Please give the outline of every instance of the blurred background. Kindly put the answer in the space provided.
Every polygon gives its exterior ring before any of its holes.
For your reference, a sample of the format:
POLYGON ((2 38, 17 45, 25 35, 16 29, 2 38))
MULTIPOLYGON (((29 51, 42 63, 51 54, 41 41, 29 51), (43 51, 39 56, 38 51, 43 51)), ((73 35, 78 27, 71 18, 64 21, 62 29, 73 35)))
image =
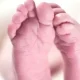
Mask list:
MULTIPOLYGON (((13 65, 12 56, 12 46, 8 36, 7 35, 7 29, 8 25, 11 21, 13 14, 15 14, 17 6, 20 4, 24 3, 25 0, 0 0, 0 80, 15 80, 15 75, 14 75, 15 73, 13 65)), ((40 3, 44 1, 44 2, 55 3, 59 4, 67 13, 79 22, 80 22, 80 0, 34 0, 36 4, 36 6, 40 3)), ((49 55, 49 61, 51 65, 58 65, 62 63, 62 58, 58 50, 54 47, 53 48, 55 49, 52 49, 49 55), (56 52, 54 55, 52 53, 53 51, 56 52)), ((63 80, 63 72, 61 69, 57 74, 53 76, 53 80, 63 80)))

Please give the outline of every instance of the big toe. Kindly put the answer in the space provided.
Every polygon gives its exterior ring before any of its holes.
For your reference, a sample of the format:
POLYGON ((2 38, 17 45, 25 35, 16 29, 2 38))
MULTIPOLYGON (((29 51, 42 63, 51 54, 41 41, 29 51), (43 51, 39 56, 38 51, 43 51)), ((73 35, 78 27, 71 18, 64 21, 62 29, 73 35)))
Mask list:
POLYGON ((42 3, 38 6, 37 11, 37 15, 40 23, 41 23, 45 25, 50 25, 51 24, 54 17, 54 15, 53 11, 51 7, 48 3, 42 3))

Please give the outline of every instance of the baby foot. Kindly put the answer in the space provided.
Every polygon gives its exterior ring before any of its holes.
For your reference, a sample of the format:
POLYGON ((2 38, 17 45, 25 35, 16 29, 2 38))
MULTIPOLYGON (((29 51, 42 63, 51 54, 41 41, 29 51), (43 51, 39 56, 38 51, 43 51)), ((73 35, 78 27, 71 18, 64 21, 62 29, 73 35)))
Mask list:
POLYGON ((79 55, 80 57, 79 51, 80 53, 80 44, 79 46, 80 42, 80 33, 78 29, 80 26, 77 22, 73 19, 62 9, 56 4, 52 4, 52 7, 55 15, 54 18, 53 22, 56 33, 56 35, 55 42, 60 51, 64 54, 62 54, 65 58, 66 56, 65 60, 67 57, 67 60, 75 57, 75 59, 77 55, 77 59, 79 55))
POLYGON ((54 18, 53 23, 55 27, 54 26, 56 34, 55 42, 58 48, 61 52, 65 63, 64 78, 64 80, 80 80, 80 31, 78 29, 80 29, 79 26, 80 28, 80 25, 73 19, 62 9, 58 6, 56 4, 56 8, 55 9, 53 4, 53 10, 55 15, 54 18))
POLYGON ((48 53, 52 46, 52 45, 54 38, 54 33, 52 21, 54 16, 52 9, 47 3, 43 3, 39 5, 37 9, 36 9, 33 1, 31 0, 28 1, 24 3, 26 4, 20 6, 17 10, 17 14, 15 14, 12 20, 12 22, 9 27, 8 32, 9 35, 13 45, 14 53, 14 58, 15 66, 18 76, 19 80, 51 80, 51 77, 49 67, 47 56, 48 53))

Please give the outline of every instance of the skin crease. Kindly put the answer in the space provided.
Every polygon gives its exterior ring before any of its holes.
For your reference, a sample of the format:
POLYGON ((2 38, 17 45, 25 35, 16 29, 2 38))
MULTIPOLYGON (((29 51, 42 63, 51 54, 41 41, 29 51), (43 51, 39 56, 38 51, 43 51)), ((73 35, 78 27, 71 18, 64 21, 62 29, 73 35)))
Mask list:
MULTIPOLYGON (((53 17, 54 15, 53 19, 54 17, 53 22, 53 26, 55 29, 56 34, 55 38, 56 36, 55 42, 58 48, 61 52, 64 59, 65 65, 65 80, 80 80, 79 74, 80 72, 80 68, 79 70, 80 66, 79 59, 80 59, 79 54, 80 50, 79 52, 79 47, 80 41, 79 43, 80 38, 79 40, 79 35, 77 34, 80 34, 76 28, 77 27, 80 25, 69 16, 66 14, 64 10, 62 10, 58 5, 57 8, 59 8, 55 10, 54 7, 54 5, 50 6, 52 7, 54 13, 53 17), (76 41, 77 39, 77 43, 76 41), (76 33, 73 33, 74 32, 76 33)), ((18 35, 18 34, 22 35, 24 34, 20 34, 23 31, 20 31, 20 33, 15 33, 17 32, 15 30, 19 29, 20 25, 15 25, 14 26, 14 27, 18 26, 17 27, 13 32, 12 26, 11 28, 12 24, 9 28, 9 35, 12 41, 14 48, 14 53, 16 53, 17 57, 15 60, 18 60, 16 61, 15 62, 19 61, 21 59, 25 62, 23 59, 24 57, 22 59, 22 52, 23 54, 23 51, 25 56, 25 51, 21 50, 22 51, 19 51, 21 47, 22 46, 15 45, 17 44, 15 40, 14 36, 18 35)), ((47 8, 49 7, 45 6, 42 4, 41 4, 37 11, 38 18, 40 23, 42 23, 42 25, 46 25, 45 24, 49 26, 46 27, 50 27, 49 25, 51 25, 51 19, 52 21, 51 17, 49 20, 49 16, 45 17, 44 16, 41 17, 39 13, 40 13, 40 10, 44 10, 44 9, 40 7, 43 6, 44 6, 45 7, 43 8, 47 8), (45 21, 43 21, 43 17, 47 20, 45 21)), ((23 65, 21 61, 20 62, 17 66, 17 63, 16 63, 17 67, 16 65, 16 70, 19 70, 16 72, 18 72, 20 80, 24 80, 22 79, 26 80, 27 79, 25 75, 26 74, 25 70, 23 70, 23 65), (23 72, 25 73, 21 74, 22 70, 23 72)), ((45 73, 43 73, 47 75, 45 75, 43 79, 47 79, 45 77, 47 76, 48 77, 47 80, 51 79, 50 78, 50 72, 49 74, 46 74, 48 72, 49 68, 47 67, 47 69, 46 69, 47 72, 45 73)), ((22 20, 23 21, 19 21, 19 23, 23 22, 24 18, 22 18, 24 17, 20 15, 22 20)), ((48 48, 48 49, 52 47, 48 45, 49 47, 45 48, 45 52, 47 48, 48 48)), ((46 62, 47 60, 46 58, 45 60, 43 59, 45 61, 46 65, 47 64, 46 66, 48 66, 48 65, 46 62)), ((33 17, 35 15, 31 15, 30 13, 29 17, 33 17)), ((33 73, 31 78, 34 79, 35 79, 35 76, 34 78, 33 73)), ((43 35, 42 39, 43 41, 45 40, 43 35)), ((33 53, 35 52, 36 54, 36 49, 35 51, 33 50, 32 49, 33 53)), ((43 49, 42 51, 41 49, 41 53, 44 53, 43 49)), ((30 77, 31 75, 29 73, 31 72, 27 73, 30 77)), ((31 23, 28 25, 33 26, 31 23)), ((44 65, 43 64, 43 69, 45 69, 44 65)), ((54 35, 53 38, 51 39, 53 42, 54 35)), ((30 65, 29 67, 31 66, 30 62, 28 65, 30 65)), ((13 22, 15 21, 15 17, 13 20, 14 20, 13 22)), ((40 78, 38 77, 37 77, 38 80, 40 78)), ((25 26, 24 23, 23 24, 23 26, 25 26)), ((47 14, 52 14, 50 13, 49 13, 47 14)), ((28 21, 27 25, 29 23, 28 21)), ((44 29, 43 33, 45 31, 44 29)), ((33 57, 34 56, 30 57, 33 58, 33 57)), ((35 71, 32 72, 35 73, 35 71)), ((17 20, 16 22, 18 23, 17 20)), ((36 34, 36 29, 35 32, 36 34)), ((31 45, 30 48, 32 47, 31 45)), ((30 9, 32 9, 31 7, 30 9)), ((39 26, 38 24, 37 26, 39 26)), ((53 30, 52 32, 54 32, 53 30)), ((30 53, 32 53, 31 51, 30 53)))
MULTIPOLYGON (((79 77, 80 73, 80 61, 79 63, 80 59, 80 46, 79 48, 80 44, 79 46, 80 42, 80 34, 79 36, 80 32, 78 30, 79 26, 80 27, 79 23, 78 23, 67 14, 66 14, 64 10, 58 11, 56 10, 57 13, 54 18, 53 23, 55 27, 56 34, 55 43, 58 48, 61 52, 64 60, 65 66, 65 76, 64 80, 80 80, 80 75, 79 77)), ((60 8, 59 6, 58 8, 60 8)))
POLYGON ((31 0, 32 1, 28 1, 21 6, 22 7, 24 7, 27 11, 29 13, 23 14, 24 9, 23 12, 20 7, 17 10, 19 14, 14 15, 13 18, 12 22, 14 22, 9 26, 8 33, 9 31, 9 35, 12 41, 14 52, 14 59, 15 67, 17 72, 18 78, 20 80, 27 80, 25 79, 32 80, 51 80, 50 67, 49 69, 48 57, 47 55, 50 50, 52 47, 53 42, 54 38, 54 32, 52 22, 54 16, 52 8, 46 3, 43 3, 39 5, 36 11, 37 11, 37 14, 33 11, 35 11, 35 6, 33 1, 31 0), (43 24, 42 21, 43 19, 46 19, 43 24), (41 16, 40 12, 43 11, 43 13, 41 16), (18 26, 15 24, 21 24, 21 27, 20 25, 18 26), (48 15, 44 15, 47 13, 48 13, 48 15), (36 16, 37 16, 39 17, 37 18, 36 16), (24 22, 23 23, 23 24, 20 23, 24 22), (16 29, 11 29, 14 28, 16 29), (50 17, 49 15, 50 13, 50 17), (48 33, 49 31, 49 35, 48 33), (27 77, 26 75, 27 73, 27 77), (38 19, 39 18, 39 21, 38 19))
MULTIPOLYGON (((12 63, 9 61, 13 60, 11 58, 12 52, 11 54, 12 50, 11 47, 12 47, 10 43, 10 41, 8 37, 7 38, 7 34, 6 32, 4 37, 4 28, 5 29, 6 29, 8 24, 10 23, 9 20, 11 21, 10 17, 11 19, 14 13, 13 9, 12 8, 13 6, 14 8, 16 3, 15 0, 12 2, 11 0, 9 1, 4 5, 4 3, 6 1, 2 0, 4 1, 3 4, 1 2, 0 5, 0 10, 1 8, 0 16, 1 20, 0 21, 0 26, 1 24, 0 28, 0 42, 1 40, 0 47, 0 51, 1 49, 0 54, 0 69, 1 75, 5 78, 3 79, 10 80, 15 80, 14 77, 15 77, 13 73, 12 67, 10 67, 12 63), (11 7, 7 6, 5 6, 9 4, 7 3, 11 4, 11 7), (5 5, 4 14, 3 13, 3 9, 5 5), (2 34, 3 36, 1 37, 2 34), (13 11, 13 13, 11 12, 13 11), (3 32, 2 30, 3 28, 3 32), (1 6, 2 5, 2 8, 1 6), (7 8, 9 9, 6 9, 7 8)), ((79 11, 80 13, 79 8, 79 2, 77 2, 77 0, 76 1, 74 0, 74 2, 70 0, 72 2, 70 3, 69 4, 71 5, 68 5, 68 0, 67 2, 66 0, 64 1, 59 1, 63 4, 65 5, 63 6, 61 5, 64 10, 69 13, 69 15, 73 16, 75 19, 75 20, 80 21, 79 18, 79 11)), ((60 59, 61 59, 61 52, 60 55, 57 53, 54 54, 52 52, 53 52, 56 50, 53 46, 53 48, 51 53, 51 51, 50 50, 49 56, 52 56, 48 59, 51 61, 50 64, 55 71, 57 69, 55 69, 57 65, 58 68, 61 64, 62 66, 62 63, 60 59)), ((61 80, 59 79, 64 80, 62 78, 62 74, 60 73, 59 75, 58 71, 59 72, 61 71, 57 70, 57 74, 58 73, 55 77, 55 75, 53 75, 53 80, 56 80, 57 77, 57 80, 61 80)), ((36 2, 38 0, 34 1, 36 2)), ((20 4, 19 1, 18 4, 20 4)), ((57 1, 56 3, 58 4, 57 1)))

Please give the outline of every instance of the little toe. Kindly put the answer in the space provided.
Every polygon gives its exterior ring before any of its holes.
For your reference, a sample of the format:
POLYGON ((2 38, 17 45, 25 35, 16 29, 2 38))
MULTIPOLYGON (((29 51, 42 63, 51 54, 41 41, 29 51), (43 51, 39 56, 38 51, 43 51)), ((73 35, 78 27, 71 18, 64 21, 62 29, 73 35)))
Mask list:
POLYGON ((10 25, 9 23, 8 30, 8 34, 11 40, 12 39, 16 36, 16 31, 20 26, 22 24, 17 24, 11 23, 10 25))
POLYGON ((21 25, 21 24, 26 18, 21 12, 17 12, 13 17, 12 19, 12 23, 8 26, 8 33, 11 39, 16 35, 16 31, 18 30, 21 25))
POLYGON ((27 7, 26 9, 24 5, 20 5, 17 9, 17 11, 12 18, 12 22, 11 23, 8 27, 8 32, 9 36, 11 39, 14 38, 15 34, 16 36, 16 32, 20 27, 22 22, 26 20, 28 18, 27 14, 28 16, 28 12, 27 7))

